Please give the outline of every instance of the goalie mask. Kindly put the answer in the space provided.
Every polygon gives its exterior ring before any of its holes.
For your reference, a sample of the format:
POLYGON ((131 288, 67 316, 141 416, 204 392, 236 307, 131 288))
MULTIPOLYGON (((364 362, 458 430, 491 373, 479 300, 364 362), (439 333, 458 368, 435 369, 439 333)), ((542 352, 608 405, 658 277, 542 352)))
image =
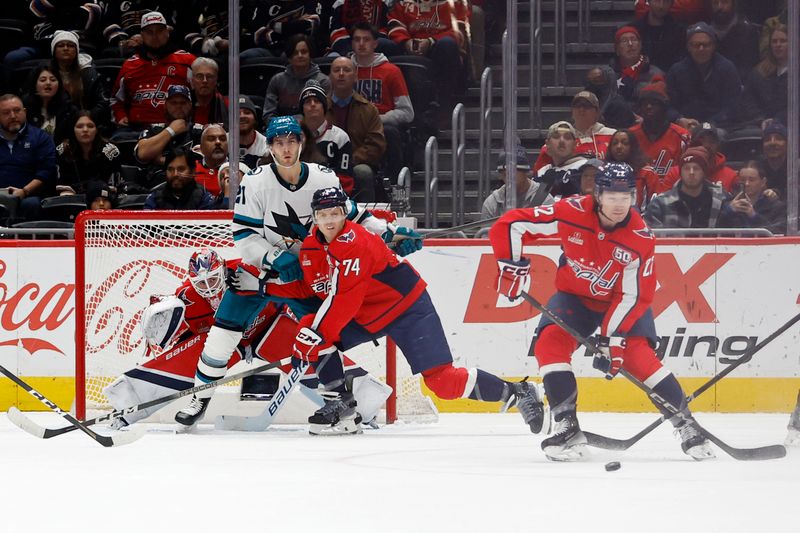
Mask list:
POLYGON ((224 260, 213 250, 207 248, 203 248, 193 254, 189 261, 188 270, 190 283, 201 297, 209 299, 219 295, 225 288, 225 274, 226 266, 224 260))

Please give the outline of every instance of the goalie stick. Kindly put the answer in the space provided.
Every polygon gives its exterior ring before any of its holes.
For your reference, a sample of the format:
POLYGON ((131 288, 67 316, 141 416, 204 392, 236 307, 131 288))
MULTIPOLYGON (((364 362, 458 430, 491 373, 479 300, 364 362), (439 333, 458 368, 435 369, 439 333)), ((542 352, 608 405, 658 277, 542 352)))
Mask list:
MULTIPOLYGON (((128 444, 142 437, 145 429, 138 429, 134 431, 122 432, 116 435, 110 436, 101 435, 91 430, 67 412, 62 410, 54 403, 0 364, 0 372, 50 409, 72 424, 66 427, 67 431, 80 430, 105 447, 112 447, 128 444)), ((46 429, 33 422, 15 407, 11 407, 8 412, 9 419, 16 425, 30 434, 41 438, 43 433, 46 429)))
MULTIPOLYGON (((701 394, 710 388, 740 365, 750 361, 755 354, 795 324, 800 320, 800 314, 797 314, 750 350, 701 386, 685 399, 687 405, 701 394)), ((635 435, 627 439, 617 439, 588 432, 584 432, 590 445, 596 447, 613 450, 625 451, 652 431, 670 417, 663 415, 635 435)))
POLYGON ((238 431, 262 431, 266 430, 285 403, 287 398, 300 380, 305 374, 308 367, 308 363, 304 361, 300 367, 293 367, 291 371, 287 375, 287 377, 261 414, 254 416, 221 415, 216 418, 215 423, 215 429, 238 431))
MULTIPOLYGON (((694 426, 700 434, 715 444, 726 453, 737 460, 762 460, 780 458, 786 456, 786 448, 781 445, 771 445, 753 448, 735 448, 725 443, 702 427, 697 421, 693 420, 694 426)), ((598 351, 596 346, 567 324, 558 316, 528 293, 523 291, 521 294, 522 298, 546 316, 555 324, 571 335, 577 341, 593 354, 598 351)), ((663 398, 623 369, 621 369, 621 373, 639 388, 646 392, 653 402, 661 409, 671 414, 670 418, 675 416, 684 417, 683 410, 670 404, 663 398)))
MULTIPOLYGON (((288 357, 283 359, 228 376, 216 381, 200 385, 174 393, 130 407, 113 411, 104 415, 88 420, 82 423, 70 416, 75 422, 70 426, 54 429, 41 427, 19 411, 17 420, 12 419, 9 411, 9 417, 14 424, 37 437, 47 439, 79 429, 93 433, 87 427, 98 423, 111 421, 137 411, 172 401, 191 394, 212 388, 289 363, 292 359, 288 357)), ((121 434, 134 432, 138 434, 138 430, 130 430, 121 434)))

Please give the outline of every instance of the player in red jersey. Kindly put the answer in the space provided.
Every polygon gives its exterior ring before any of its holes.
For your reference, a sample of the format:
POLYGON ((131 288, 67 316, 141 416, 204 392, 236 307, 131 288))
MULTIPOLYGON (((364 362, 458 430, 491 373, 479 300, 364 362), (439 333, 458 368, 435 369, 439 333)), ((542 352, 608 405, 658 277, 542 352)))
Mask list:
MULTIPOLYGON (((206 336, 214 322, 214 315, 227 288, 226 274, 239 268, 246 269, 258 277, 258 269, 244 263, 239 259, 223 260, 215 251, 205 248, 194 253, 189 261, 187 279, 170 295, 152 296, 150 305, 142 312, 141 325, 148 349, 145 362, 126 372, 104 390, 115 408, 121 409, 194 386, 194 378, 206 336)), ((271 362, 277 361, 291 354, 297 321, 281 304, 270 302, 252 319, 228 364, 232 366, 242 360, 250 361, 254 357, 271 362)), ((345 357, 344 366, 346 374, 352 376, 357 385, 358 412, 367 423, 373 419, 392 390, 368 374, 364 369, 345 357)), ((305 395, 320 406, 323 400, 314 392, 319 384, 316 374, 310 369, 299 382, 305 395)), ((115 421, 116 428, 122 427, 147 417, 164 406, 159 406, 128 415, 115 421)), ((272 379, 271 387, 277 391, 279 374, 271 374, 267 377, 253 382, 272 379)), ((281 370, 288 373, 292 365, 284 365, 281 370)), ((248 378, 244 379, 242 391, 248 387, 248 378)), ((266 395, 272 391, 260 391, 266 395)))
MULTIPOLYGON (((547 417, 535 385, 527 382, 510 383, 481 370, 455 367, 441 322, 426 289, 427 284, 409 263, 401 262, 382 240, 347 219, 345 213, 347 198, 339 188, 324 188, 314 192, 312 207, 315 225, 304 241, 299 255, 305 281, 324 302, 316 313, 307 315, 300 321, 294 347, 294 361, 308 361, 315 367, 326 390, 326 404, 309 419, 313 434, 357 432, 356 404, 341 375, 334 376, 330 370, 338 365, 340 348, 345 349, 389 335, 402 351, 414 374, 422 374, 425 384, 441 399, 469 398, 486 401, 502 401, 517 406, 534 433, 541 431, 547 417), (328 365, 327 380, 319 370, 328 365)), ((397 247, 414 245, 413 239, 398 240, 397 247)))
MULTIPOLYGON (((660 363, 653 350, 657 341, 654 321, 650 306, 655 292, 654 259, 655 237, 633 207, 635 201, 636 181, 634 170, 626 163, 607 163, 595 176, 595 194, 564 199, 552 205, 508 211, 490 230, 490 239, 499 266, 498 292, 514 300, 530 285, 530 262, 522 253, 523 238, 535 240, 556 235, 561 241, 563 253, 556 276, 556 293, 548 302, 547 307, 586 338, 600 328, 598 344, 602 353, 595 356, 594 365, 611 380, 622 367, 673 405, 685 408, 684 393, 673 374, 660 363)), ((577 385, 570 361, 578 342, 569 334, 543 316, 537 328, 537 340, 534 352, 542 373, 546 393, 555 424, 554 434, 541 443, 548 459, 559 461, 579 460, 586 456, 586 438, 579 426, 577 418, 577 385)), ((705 439, 695 429, 687 409, 687 419, 672 418, 681 437, 683 451, 698 460, 714 457, 705 439)))

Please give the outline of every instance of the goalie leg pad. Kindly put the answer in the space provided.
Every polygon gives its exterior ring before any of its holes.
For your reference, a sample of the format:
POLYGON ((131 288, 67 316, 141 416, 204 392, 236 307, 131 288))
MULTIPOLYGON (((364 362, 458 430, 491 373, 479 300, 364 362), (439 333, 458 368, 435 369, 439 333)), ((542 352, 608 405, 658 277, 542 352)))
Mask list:
POLYGON ((388 397, 391 395, 392 388, 386 384, 370 375, 366 375, 353 378, 353 391, 357 404, 357 411, 361 416, 363 421, 368 422, 372 420, 378 413, 388 397))
POLYGON ((454 367, 451 363, 429 369, 422 372, 423 378, 426 385, 438 398, 449 400, 460 398, 472 391, 476 378, 470 379, 470 372, 465 368, 454 367), (472 383, 467 393, 468 381, 472 383))

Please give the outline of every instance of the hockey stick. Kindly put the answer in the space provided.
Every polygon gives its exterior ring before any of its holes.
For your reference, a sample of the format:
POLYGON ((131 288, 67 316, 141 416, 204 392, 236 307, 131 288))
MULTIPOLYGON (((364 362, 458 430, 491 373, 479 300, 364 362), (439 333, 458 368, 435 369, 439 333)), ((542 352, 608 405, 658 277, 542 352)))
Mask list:
POLYGON ((239 431, 262 431, 266 430, 285 403, 285 401, 305 373, 309 365, 306 361, 299 367, 293 367, 291 372, 287 375, 287 379, 275 394, 262 413, 253 417, 232 415, 222 415, 217 417, 215 421, 215 429, 239 431))
MULTIPOLYGON (((795 324, 800 320, 800 313, 788 321, 734 362, 710 379, 691 394, 686 396, 686 405, 710 388, 740 365, 749 362, 755 354, 795 324)), ((628 439, 616 439, 584 431, 590 445, 601 448, 625 451, 670 417, 663 415, 635 435, 628 439)))
MULTIPOLYGON (((112 447, 128 444, 142 437, 144 433, 144 428, 135 431, 123 432, 113 436, 103 436, 89 429, 70 414, 60 408, 54 403, 4 367, 0 364, 0 372, 50 409, 72 424, 67 427, 69 431, 80 430, 105 447, 112 447)), ((8 412, 8 416, 11 421, 22 429, 35 436, 41 437, 38 429, 43 429, 21 413, 16 407, 11 407, 8 412)))
MULTIPOLYGON (((786 448, 781 445, 771 445, 754 448, 736 448, 728 445, 706 430, 695 420, 691 421, 699 433, 719 447, 733 458, 739 460, 761 460, 778 458, 786 456, 786 448)), ((577 341, 593 354, 598 352, 597 347, 573 328, 567 324, 559 317, 529 294, 523 291, 521 294, 522 298, 546 316, 555 324, 571 335, 577 341)), ((620 372, 638 387, 647 393, 651 400, 662 410, 671 414, 670 418, 676 416, 685 417, 684 411, 672 405, 651 389, 622 369, 620 372)))
MULTIPOLYGON (((77 422, 79 427, 73 425, 55 429, 45 428, 40 426, 28 418, 22 413, 18 413, 19 417, 16 422, 13 418, 13 423, 37 437, 47 439, 79 429, 86 431, 86 427, 99 423, 111 421, 146 408, 171 402, 182 397, 215 387, 289 363, 291 359, 288 357, 283 359, 228 376, 216 381, 207 383, 180 391, 130 407, 119 410, 115 410, 110 413, 88 420, 82 423, 77 422)), ((128 431, 121 434, 132 432, 128 431)))

